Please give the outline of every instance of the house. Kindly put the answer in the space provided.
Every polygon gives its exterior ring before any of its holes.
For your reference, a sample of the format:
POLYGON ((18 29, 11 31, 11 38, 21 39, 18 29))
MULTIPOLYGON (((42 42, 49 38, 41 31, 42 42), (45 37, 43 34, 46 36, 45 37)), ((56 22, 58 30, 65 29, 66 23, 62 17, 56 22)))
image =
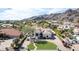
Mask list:
POLYGON ((39 39, 55 39, 54 34, 51 29, 45 28, 37 28, 34 33, 34 36, 39 39))
POLYGON ((77 43, 79 43, 79 36, 76 36, 77 43))
POLYGON ((58 28, 59 29, 64 29, 62 30, 66 29, 70 29, 75 27, 73 23, 69 22, 64 22, 64 23, 59 25, 58 28))
POLYGON ((5 27, 12 27, 14 25, 10 24, 3 24, 0 26, 5 27))
POLYGON ((4 37, 8 38, 6 37, 13 38, 17 38, 21 36, 22 34, 23 33, 18 30, 13 28, 2 28, 4 29, 0 29, 0 37, 4 37))
POLYGON ((59 25, 57 28, 57 29, 62 30, 64 29, 64 26, 63 25, 59 25))
POLYGON ((73 44, 79 44, 79 35, 72 35, 72 38, 70 38, 66 37, 64 41, 68 44, 72 45, 73 44))
POLYGON ((56 26, 60 25, 60 22, 59 21, 50 21, 53 23, 51 24, 56 26))
POLYGON ((77 27, 75 27, 73 31, 74 33, 74 35, 79 35, 79 28, 77 27))

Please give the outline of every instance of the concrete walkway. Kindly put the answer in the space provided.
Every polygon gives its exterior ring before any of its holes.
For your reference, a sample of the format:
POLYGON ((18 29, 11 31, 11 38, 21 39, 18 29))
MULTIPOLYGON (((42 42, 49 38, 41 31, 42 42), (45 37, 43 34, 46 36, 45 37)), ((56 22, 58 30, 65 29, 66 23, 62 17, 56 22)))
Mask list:
POLYGON ((33 43, 34 47, 35 47, 34 50, 35 52, 37 49, 37 45, 36 47, 35 43, 33 43))

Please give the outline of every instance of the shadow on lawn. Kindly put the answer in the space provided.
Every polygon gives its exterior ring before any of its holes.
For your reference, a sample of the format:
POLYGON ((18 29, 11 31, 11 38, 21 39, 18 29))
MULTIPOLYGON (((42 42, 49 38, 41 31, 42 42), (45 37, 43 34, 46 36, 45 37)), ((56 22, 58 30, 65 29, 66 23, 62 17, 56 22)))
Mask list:
POLYGON ((34 43, 41 44, 46 44, 48 42, 46 41, 39 41, 34 43))

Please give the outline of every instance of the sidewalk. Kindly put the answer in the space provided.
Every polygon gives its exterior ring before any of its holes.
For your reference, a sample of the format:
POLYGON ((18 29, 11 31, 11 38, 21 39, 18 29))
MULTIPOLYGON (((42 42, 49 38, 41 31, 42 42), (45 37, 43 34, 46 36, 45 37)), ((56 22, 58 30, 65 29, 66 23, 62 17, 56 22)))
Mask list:
POLYGON ((35 47, 34 50, 35 52, 37 49, 37 45, 36 47, 35 43, 33 43, 34 47, 35 47))

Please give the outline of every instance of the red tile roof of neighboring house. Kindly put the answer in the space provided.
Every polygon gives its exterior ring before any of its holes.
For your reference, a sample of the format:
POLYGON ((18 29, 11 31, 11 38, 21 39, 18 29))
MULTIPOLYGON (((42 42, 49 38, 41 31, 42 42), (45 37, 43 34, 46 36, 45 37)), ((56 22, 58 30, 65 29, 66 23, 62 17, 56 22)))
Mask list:
POLYGON ((0 33, 3 33, 10 36, 20 36, 22 34, 19 30, 12 28, 5 28, 3 29, 2 30, 1 28, 0 33))

